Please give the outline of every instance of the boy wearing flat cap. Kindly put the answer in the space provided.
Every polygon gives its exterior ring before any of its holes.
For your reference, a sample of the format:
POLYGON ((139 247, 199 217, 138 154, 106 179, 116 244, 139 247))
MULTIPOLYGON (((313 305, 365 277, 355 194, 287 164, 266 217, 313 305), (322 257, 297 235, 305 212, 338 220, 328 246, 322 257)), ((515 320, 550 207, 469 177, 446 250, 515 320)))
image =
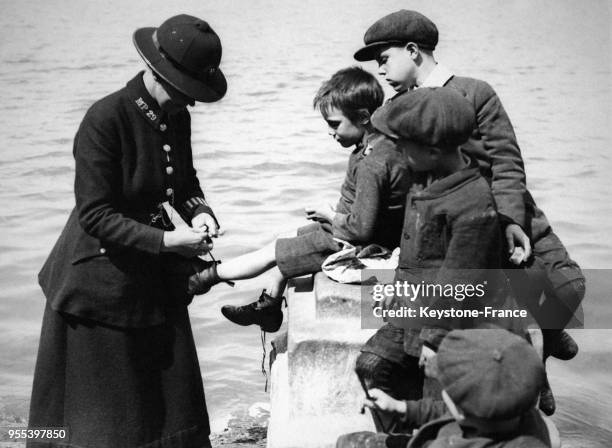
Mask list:
MULTIPOLYGON (((409 282, 433 281, 437 285, 461 283, 474 285, 487 281, 487 291, 482 301, 502 309, 515 309, 514 297, 505 286, 505 276, 501 270, 502 244, 498 217, 494 199, 487 181, 482 177, 477 164, 462 153, 460 147, 470 136, 476 120, 474 109, 462 95, 451 89, 443 87, 420 89, 403 93, 377 111, 371 120, 377 130, 396 141, 397 148, 403 151, 409 165, 417 173, 430 173, 426 186, 414 184, 408 196, 400 249, 399 264, 396 273, 396 281, 409 282)), ((446 331, 424 330, 411 333, 419 338, 411 348, 416 349, 424 345, 435 350, 446 331)), ((436 326, 448 328, 458 325, 474 325, 484 322, 480 319, 463 322, 437 321, 436 326)), ((498 325, 504 325, 508 329, 521 331, 522 321, 494 321, 498 325)), ((398 326, 404 326, 405 320, 391 320, 398 326)), ((419 357, 418 350, 408 353, 419 357)), ((473 301, 470 306, 478 306, 479 302, 473 301)), ((431 323, 424 321, 425 328, 431 323)), ((441 305, 432 301, 431 305, 441 305)))
MULTIPOLYGON (((471 104, 460 94, 452 89, 443 87, 419 89, 402 93, 376 111, 371 120, 376 129, 396 142, 397 147, 402 150, 411 168, 418 173, 430 173, 426 185, 413 184, 407 199, 396 281, 414 283, 428 282, 436 285, 469 284, 487 283, 487 293, 480 303, 473 303, 474 306, 494 306, 498 309, 514 309, 516 305, 501 270, 503 245, 495 202, 488 183, 482 176, 476 162, 468 158, 461 152, 460 147, 470 137, 476 122, 475 112, 471 104)), ((421 391, 417 384, 421 374, 414 361, 433 353, 447 330, 475 325, 470 321, 441 321, 420 323, 404 319, 390 319, 389 323, 402 332, 402 338, 398 340, 395 332, 379 330, 362 348, 356 367, 357 373, 367 386, 382 389, 397 398, 420 398, 421 391), (403 372, 398 382, 397 375, 382 378, 376 371, 403 372), (404 389, 409 377, 418 389, 409 394, 404 389), (390 356, 398 350, 406 353, 404 358, 390 356), (409 343, 404 345, 406 335, 410 336, 409 343)), ((508 320, 497 324, 515 331, 522 331, 522 322, 508 320)), ((447 301, 433 299, 427 304, 438 307, 447 301)), ((424 297, 412 303, 423 304, 424 297)), ((462 302, 450 301, 460 307, 462 302)))
POLYGON ((470 330, 455 330, 447 334, 440 346, 435 358, 436 376, 442 387, 442 396, 446 409, 442 406, 442 402, 425 399, 417 401, 398 401, 377 390, 370 390, 371 399, 365 401, 365 405, 380 412, 395 414, 401 420, 421 427, 413 436, 390 436, 365 432, 344 435, 338 439, 337 448, 378 447, 393 446, 411 448, 423 447, 500 448, 540 448, 560 446, 559 434, 553 423, 542 416, 535 408, 540 390, 545 380, 544 366, 535 350, 521 337, 501 329, 474 329, 470 330))
MULTIPOLYGON (((581 314, 580 304, 585 292, 584 277, 578 265, 571 259, 562 243, 552 230, 544 214, 536 205, 526 186, 524 166, 512 125, 496 93, 486 82, 471 78, 456 76, 436 61, 433 53, 438 42, 438 29, 432 21, 416 11, 400 10, 377 20, 364 34, 364 46, 353 55, 359 61, 376 60, 379 66, 379 73, 398 92, 423 87, 448 87, 460 93, 471 102, 476 111, 476 122, 469 140, 462 145, 463 150, 478 161, 481 172, 490 184, 504 230, 511 262, 524 268, 509 273, 520 300, 524 301, 544 331, 544 355, 566 360, 576 356, 578 348, 571 336, 562 330, 571 322, 575 325, 581 314), (547 299, 539 306, 539 298, 543 291, 547 299)), ((543 395, 541 405, 550 414, 554 412, 554 398, 547 392, 543 395)))
POLYGON ((189 320, 187 290, 169 274, 176 267, 189 267, 192 259, 211 250, 209 237, 217 234, 217 223, 201 189, 192 161, 191 120, 186 105, 221 100, 228 87, 219 66, 221 58, 221 40, 208 23, 194 16, 178 15, 163 22, 159 27, 139 28, 132 39, 147 67, 117 91, 95 102, 88 110, 74 139, 76 204, 63 231, 38 276, 46 301, 31 398, 29 427, 64 427, 70 430, 65 440, 28 440, 27 447, 143 447, 210 448, 210 430, 200 366, 189 320), (193 226, 174 229, 162 209, 167 201, 193 226))

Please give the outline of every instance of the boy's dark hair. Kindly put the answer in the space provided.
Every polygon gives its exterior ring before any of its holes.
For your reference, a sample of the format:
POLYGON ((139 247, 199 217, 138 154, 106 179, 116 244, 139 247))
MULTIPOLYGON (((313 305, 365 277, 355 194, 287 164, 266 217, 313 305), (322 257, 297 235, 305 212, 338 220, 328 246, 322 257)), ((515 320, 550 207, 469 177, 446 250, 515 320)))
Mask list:
POLYGON ((359 67, 351 67, 342 69, 333 74, 331 78, 323 83, 314 98, 313 103, 313 108, 318 109, 324 115, 332 108, 338 108, 350 121, 355 122, 360 118, 358 111, 365 108, 371 114, 382 105, 384 98, 384 93, 382 88, 379 83, 373 75, 359 67))

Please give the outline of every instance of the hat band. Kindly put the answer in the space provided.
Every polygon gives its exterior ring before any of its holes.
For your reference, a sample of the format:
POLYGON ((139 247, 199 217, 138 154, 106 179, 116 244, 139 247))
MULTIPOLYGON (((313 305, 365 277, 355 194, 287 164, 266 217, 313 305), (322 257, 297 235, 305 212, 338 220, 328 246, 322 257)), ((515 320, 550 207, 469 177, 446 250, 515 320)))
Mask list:
POLYGON ((152 40, 156 48, 162 57, 168 61, 175 69, 179 71, 187 74, 196 79, 203 80, 203 79, 208 80, 218 72, 218 67, 211 67, 205 68, 203 72, 197 72, 185 67, 171 57, 160 45, 157 36, 157 30, 155 30, 152 36, 152 40))

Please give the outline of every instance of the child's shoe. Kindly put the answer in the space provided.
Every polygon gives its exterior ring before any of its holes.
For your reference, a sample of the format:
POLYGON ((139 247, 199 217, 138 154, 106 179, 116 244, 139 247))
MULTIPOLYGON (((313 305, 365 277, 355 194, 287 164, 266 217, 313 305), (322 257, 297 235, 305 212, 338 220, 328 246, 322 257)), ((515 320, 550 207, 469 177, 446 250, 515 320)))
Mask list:
POLYGON ((286 299, 282 296, 277 298, 270 296, 264 288, 258 300, 250 304, 238 307, 227 305, 221 308, 222 314, 229 320, 239 325, 244 326, 255 324, 259 325, 264 332, 277 332, 281 325, 283 320, 283 314, 281 309, 282 303, 286 299))
POLYGON ((549 416, 553 415, 556 409, 556 405, 554 396, 551 388, 547 378, 546 379, 545 383, 540 393, 538 407, 545 415, 549 416))
POLYGON ((211 288, 213 286, 221 281, 217 273, 217 266, 218 262, 214 261, 206 261, 196 258, 193 267, 195 271, 188 279, 188 283, 187 290, 189 295, 200 295, 208 292, 211 288))
POLYGON ((573 338, 566 331, 552 330, 543 330, 544 344, 544 359, 551 356, 561 360, 572 360, 577 354, 579 349, 577 344, 573 338))

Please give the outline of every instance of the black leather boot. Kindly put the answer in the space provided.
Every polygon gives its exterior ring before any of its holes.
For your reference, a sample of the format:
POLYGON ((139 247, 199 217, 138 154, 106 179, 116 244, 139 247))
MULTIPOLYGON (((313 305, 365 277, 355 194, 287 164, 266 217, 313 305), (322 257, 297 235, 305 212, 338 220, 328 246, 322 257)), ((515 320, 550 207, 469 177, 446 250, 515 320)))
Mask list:
POLYGON ((206 261, 196 258, 193 265, 195 273, 189 276, 187 290, 189 295, 200 295, 207 292, 216 284, 222 281, 217 274, 217 266, 218 262, 214 261, 206 261))
POLYGON ((270 296, 264 288, 258 300, 250 304, 236 307, 228 305, 221 307, 221 312, 228 320, 239 325, 244 326, 255 324, 259 325, 264 332, 277 332, 283 322, 282 303, 285 299, 283 296, 277 298, 270 296))
POLYGON ((550 416, 554 414, 556 409, 556 404, 554 396, 552 390, 548 381, 548 377, 546 376, 544 385, 540 393, 538 405, 539 408, 545 415, 550 416))
POLYGON ((563 330, 542 330, 544 345, 544 358, 551 356, 561 360, 572 360, 577 354, 579 349, 577 344, 570 334, 563 330))

